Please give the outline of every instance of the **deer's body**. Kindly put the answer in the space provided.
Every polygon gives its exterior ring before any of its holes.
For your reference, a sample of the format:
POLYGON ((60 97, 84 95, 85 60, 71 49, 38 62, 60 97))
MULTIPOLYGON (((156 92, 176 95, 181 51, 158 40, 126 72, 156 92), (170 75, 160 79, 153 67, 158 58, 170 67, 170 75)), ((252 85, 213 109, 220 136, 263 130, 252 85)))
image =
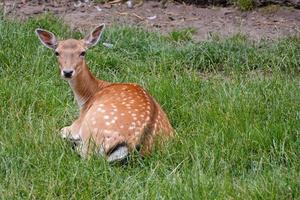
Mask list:
POLYGON ((59 56, 59 60, 62 76, 68 81, 80 108, 80 115, 78 119, 74 121, 72 125, 62 129, 61 133, 63 138, 67 138, 73 141, 77 144, 77 149, 82 156, 86 157, 91 153, 96 151, 106 156, 109 161, 119 160, 138 147, 141 147, 141 153, 144 154, 150 153, 156 136, 161 139, 172 136, 172 128, 166 115, 159 105, 143 88, 136 84, 124 83, 111 83, 96 79, 89 70, 83 57, 88 44, 93 45, 99 40, 104 25, 100 26, 100 31, 96 29, 86 40, 73 40, 73 39, 57 42, 53 34, 38 28, 37 33, 41 40, 47 47, 55 49, 57 56, 59 56))

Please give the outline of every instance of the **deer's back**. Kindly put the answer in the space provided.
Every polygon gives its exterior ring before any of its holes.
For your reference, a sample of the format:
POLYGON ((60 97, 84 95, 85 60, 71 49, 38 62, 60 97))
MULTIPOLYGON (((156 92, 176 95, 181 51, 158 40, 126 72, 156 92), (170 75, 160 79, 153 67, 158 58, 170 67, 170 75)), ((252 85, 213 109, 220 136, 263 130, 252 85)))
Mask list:
POLYGON ((167 136, 172 135, 172 128, 166 115, 159 105, 144 89, 137 85, 133 84, 111 84, 103 89, 94 96, 86 113, 84 119, 85 128, 84 131, 86 135, 92 135, 97 144, 107 144, 107 150, 117 142, 123 141, 127 143, 129 147, 133 149, 138 145, 148 146, 149 152, 151 148, 154 136, 159 135, 163 135, 167 136))

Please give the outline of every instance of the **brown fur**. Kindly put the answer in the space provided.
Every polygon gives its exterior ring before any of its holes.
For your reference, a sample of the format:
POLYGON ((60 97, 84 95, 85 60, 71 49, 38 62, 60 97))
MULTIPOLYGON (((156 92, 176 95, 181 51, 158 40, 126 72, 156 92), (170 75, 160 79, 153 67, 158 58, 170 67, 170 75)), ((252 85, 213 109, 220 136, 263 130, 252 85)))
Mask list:
POLYGON ((41 33, 40 39, 46 46, 54 49, 57 53, 60 70, 74 70, 74 75, 67 79, 77 100, 80 110, 79 118, 73 122, 72 126, 64 127, 61 132, 62 136, 72 139, 81 140, 82 144, 79 149, 80 154, 85 158, 96 149, 101 149, 104 155, 108 155, 115 146, 122 143, 126 144, 131 151, 141 146, 141 154, 147 154, 151 152, 155 138, 168 138, 173 135, 173 130, 165 113, 157 102, 143 88, 136 84, 126 83, 111 83, 96 79, 89 70, 84 58, 81 53, 96 42, 102 31, 102 27, 98 28, 94 31, 84 40, 78 40, 70 39, 58 42, 55 46, 56 39, 54 35, 43 30, 37 30, 38 35, 41 33))

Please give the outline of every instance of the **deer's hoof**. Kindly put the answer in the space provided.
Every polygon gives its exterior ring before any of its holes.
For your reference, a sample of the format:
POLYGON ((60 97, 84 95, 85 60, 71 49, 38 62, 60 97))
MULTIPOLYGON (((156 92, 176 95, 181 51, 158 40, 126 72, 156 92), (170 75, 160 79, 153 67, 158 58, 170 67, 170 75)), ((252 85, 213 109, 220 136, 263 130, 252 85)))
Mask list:
POLYGON ((70 137, 71 132, 69 128, 70 127, 65 127, 61 129, 60 132, 60 136, 64 139, 66 139, 70 137))
POLYGON ((64 139, 69 138, 69 136, 71 133, 68 127, 65 127, 61 129, 60 132, 60 136, 64 139))

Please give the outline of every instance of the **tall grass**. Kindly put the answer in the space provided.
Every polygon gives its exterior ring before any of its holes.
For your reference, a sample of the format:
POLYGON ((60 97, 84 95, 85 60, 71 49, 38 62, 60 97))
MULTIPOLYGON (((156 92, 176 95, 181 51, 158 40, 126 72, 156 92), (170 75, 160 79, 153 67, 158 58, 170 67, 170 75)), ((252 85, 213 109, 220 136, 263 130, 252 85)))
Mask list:
POLYGON ((59 138, 58 132, 61 127, 68 125, 77 117, 78 111, 71 92, 66 83, 60 79, 54 53, 43 47, 34 34, 34 29, 38 27, 45 28, 54 32, 62 38, 72 37, 81 38, 81 33, 71 33, 69 29, 51 16, 46 16, 40 19, 31 19, 23 23, 0 18, 0 199, 300 199, 300 193, 300 102, 300 80, 299 75, 300 37, 292 37, 273 42, 254 43, 239 35, 226 39, 195 43, 191 41, 172 41, 170 38, 131 27, 107 27, 102 41, 113 43, 115 48, 108 49, 100 45, 87 53, 87 58, 90 68, 97 77, 114 82, 136 82, 142 85, 163 105, 176 131, 176 137, 163 150, 157 150, 149 157, 142 159, 137 155, 132 156, 131 160, 127 166, 110 165, 97 155, 87 161, 81 159, 71 150, 70 146, 59 138))

